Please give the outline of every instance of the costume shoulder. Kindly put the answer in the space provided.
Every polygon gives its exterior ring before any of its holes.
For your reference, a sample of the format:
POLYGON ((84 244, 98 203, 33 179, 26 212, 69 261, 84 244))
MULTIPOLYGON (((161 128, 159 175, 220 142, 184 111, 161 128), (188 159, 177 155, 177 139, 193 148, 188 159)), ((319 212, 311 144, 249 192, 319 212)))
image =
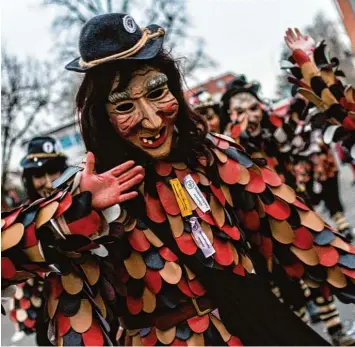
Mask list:
POLYGON ((310 287, 320 287, 327 292, 332 291, 342 300, 346 302, 355 301, 355 246, 350 244, 327 224, 323 220, 318 214, 310 209, 301 198, 297 197, 293 189, 283 183, 279 176, 266 165, 266 161, 261 158, 251 158, 238 146, 227 139, 212 135, 211 139, 215 145, 215 157, 222 184, 228 185, 229 193, 224 197, 230 196, 227 203, 232 203, 236 211, 244 230, 263 255, 268 263, 270 271, 272 267, 272 256, 277 259, 290 277, 303 278, 310 287))

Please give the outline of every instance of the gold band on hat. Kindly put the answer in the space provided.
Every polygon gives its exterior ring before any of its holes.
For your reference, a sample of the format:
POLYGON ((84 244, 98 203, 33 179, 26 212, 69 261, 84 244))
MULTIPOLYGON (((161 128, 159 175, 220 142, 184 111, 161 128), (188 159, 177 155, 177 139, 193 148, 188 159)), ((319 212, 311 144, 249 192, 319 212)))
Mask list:
POLYGON ((142 36, 140 40, 133 46, 129 49, 125 51, 106 57, 99 59, 93 60, 89 62, 85 62, 81 57, 79 60, 79 66, 84 67, 90 68, 105 62, 126 58, 132 56, 138 52, 144 47, 146 43, 152 39, 162 36, 166 33, 163 28, 158 28, 157 32, 153 33, 147 28, 144 28, 142 36))
POLYGON ((50 158, 61 157, 66 156, 62 153, 33 153, 26 156, 26 159, 30 160, 36 158, 50 158))

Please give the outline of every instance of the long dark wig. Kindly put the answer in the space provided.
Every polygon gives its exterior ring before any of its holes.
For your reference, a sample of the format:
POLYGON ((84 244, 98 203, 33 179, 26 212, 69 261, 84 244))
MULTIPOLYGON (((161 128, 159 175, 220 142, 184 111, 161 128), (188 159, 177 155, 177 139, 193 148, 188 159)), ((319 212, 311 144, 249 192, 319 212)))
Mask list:
POLYGON ((143 165, 151 159, 146 153, 136 148, 117 134, 111 124, 105 107, 115 76, 119 71, 119 89, 125 90, 132 76, 133 72, 145 66, 149 66, 157 69, 168 76, 168 87, 179 103, 179 112, 176 122, 176 126, 178 130, 178 153, 183 156, 182 158, 191 162, 196 161, 196 157, 209 154, 205 139, 208 127, 204 118, 192 110, 184 99, 182 88, 182 77, 178 66, 178 62, 173 59, 168 52, 163 50, 153 59, 143 61, 137 60, 127 60, 117 61, 99 66, 87 72, 77 94, 76 101, 80 125, 86 149, 94 153, 96 160, 96 172, 102 172, 133 158, 139 164, 143 165))
POLYGON ((63 173, 67 167, 66 157, 58 157, 60 158, 51 159, 45 164, 39 168, 28 168, 23 170, 22 178, 23 184, 27 194, 27 198, 32 202, 42 197, 37 193, 37 192, 33 184, 32 177, 38 175, 43 175, 47 172, 59 172, 63 173))

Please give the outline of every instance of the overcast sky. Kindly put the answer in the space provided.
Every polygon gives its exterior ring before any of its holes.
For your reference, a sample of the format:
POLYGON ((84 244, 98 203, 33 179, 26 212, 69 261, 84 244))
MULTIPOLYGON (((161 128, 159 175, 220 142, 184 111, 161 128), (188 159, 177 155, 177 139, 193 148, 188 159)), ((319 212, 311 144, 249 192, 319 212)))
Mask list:
MULTIPOLYGON (((264 96, 272 97, 275 86, 275 77, 279 71, 279 55, 284 32, 288 26, 301 28, 312 23, 315 14, 321 10, 330 18, 338 20, 338 14, 332 0, 193 0, 187 0, 189 13, 194 29, 195 34, 205 38, 207 53, 219 63, 216 69, 204 71, 196 75, 199 81, 215 76, 226 71, 232 71, 238 73, 245 73, 249 79, 257 79, 262 82, 264 96)), ((2 42, 6 44, 9 50, 23 56, 28 55, 36 55, 40 60, 51 56, 51 47, 53 47, 53 37, 50 31, 50 25, 52 18, 56 15, 54 8, 43 9, 39 6, 40 0, 8 0, 2 2, 2 42)), ((143 26, 148 23, 138 23, 143 26)))

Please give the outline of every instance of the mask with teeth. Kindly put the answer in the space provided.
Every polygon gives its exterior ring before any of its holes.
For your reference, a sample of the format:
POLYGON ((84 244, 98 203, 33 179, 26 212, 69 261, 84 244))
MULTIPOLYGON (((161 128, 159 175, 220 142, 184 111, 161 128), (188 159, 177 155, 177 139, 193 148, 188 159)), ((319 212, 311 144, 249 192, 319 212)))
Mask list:
POLYGON ((152 157, 158 159, 162 159, 169 155, 173 140, 174 126, 178 112, 179 107, 178 102, 169 89, 167 84, 168 80, 166 75, 151 67, 146 67, 135 72, 124 91, 119 88, 119 75, 117 75, 111 89, 106 107, 111 122, 114 128, 117 133, 135 146, 148 154, 152 157))

